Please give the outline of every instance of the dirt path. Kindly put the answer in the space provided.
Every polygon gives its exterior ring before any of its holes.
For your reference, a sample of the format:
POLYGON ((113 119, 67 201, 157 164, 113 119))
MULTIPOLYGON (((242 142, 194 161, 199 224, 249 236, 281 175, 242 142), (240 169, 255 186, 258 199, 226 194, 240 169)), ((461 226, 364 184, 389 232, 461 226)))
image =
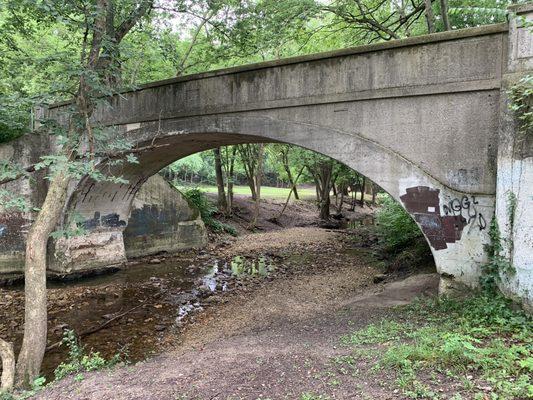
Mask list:
MULTIPOLYGON (((285 262, 286 271, 284 278, 258 282, 253 290, 245 286, 231 295, 218 298, 181 333, 168 332, 164 342, 174 344, 174 350, 135 365, 112 370, 86 374, 81 382, 68 378, 38 394, 38 399, 232 399, 301 399, 306 392, 341 399, 401 398, 377 381, 366 379, 364 374, 344 374, 335 366, 334 357, 349 354, 350 350, 341 346, 340 336, 390 313, 392 306, 409 302, 417 296, 436 293, 438 279, 434 274, 416 275, 401 281, 376 285, 371 280, 379 271, 367 252, 346 246, 340 233, 315 229, 300 232, 297 228, 283 233, 293 245, 285 262)), ((257 235, 228 244, 223 251, 271 251, 283 242, 278 233, 257 235)))

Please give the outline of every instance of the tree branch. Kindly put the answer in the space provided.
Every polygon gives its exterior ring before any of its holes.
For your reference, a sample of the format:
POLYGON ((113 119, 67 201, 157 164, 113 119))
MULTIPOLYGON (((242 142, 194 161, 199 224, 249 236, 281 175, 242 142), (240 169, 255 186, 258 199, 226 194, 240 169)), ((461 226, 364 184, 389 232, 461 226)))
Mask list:
POLYGON ((116 43, 120 43, 121 41, 126 35, 136 24, 141 18, 150 12, 153 6, 153 0, 142 0, 141 4, 124 20, 116 30, 115 34, 114 39, 116 43))

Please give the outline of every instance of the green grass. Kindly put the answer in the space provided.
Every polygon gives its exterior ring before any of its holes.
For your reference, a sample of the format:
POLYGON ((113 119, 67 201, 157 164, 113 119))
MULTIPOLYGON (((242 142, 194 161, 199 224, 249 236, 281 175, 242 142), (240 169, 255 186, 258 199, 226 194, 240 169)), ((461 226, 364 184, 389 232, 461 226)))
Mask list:
MULTIPOLYGON (((281 188, 266 186, 261 186, 261 197, 264 199, 286 200, 289 193, 290 189, 286 188, 281 188)), ((298 193, 301 200, 316 200, 316 191, 314 187, 298 187, 298 193)), ((248 186, 244 185, 239 185, 234 187, 234 194, 238 195, 251 196, 251 192, 248 186)), ((199 185, 198 188, 207 193, 217 193, 217 187, 213 185, 199 185)), ((372 201, 372 195, 365 195, 365 201, 372 201)), ((183 191, 187 189, 187 187, 180 186, 178 190, 183 191)), ((357 199, 361 198, 359 191, 357 194, 357 199)), ((294 199, 293 194, 290 199, 294 199)), ((345 201, 349 201, 348 197, 345 201)))
MULTIPOLYGON (((290 189, 286 188, 281 188, 265 186, 261 186, 261 198, 277 199, 281 199, 285 200, 289 193, 290 189)), ((303 188, 298 188, 298 193, 301 199, 310 200, 314 200, 316 197, 316 192, 314 188, 305 188, 301 187, 303 188)), ((239 195, 251 196, 251 192, 248 186, 244 185, 234 186, 234 194, 239 195)), ((199 186, 200 189, 206 192, 211 193, 217 193, 217 186, 199 186)))
POLYGON ((385 320, 354 332, 342 339, 345 345, 353 346, 353 358, 361 360, 367 359, 379 373, 397 371, 395 385, 409 398, 440 398, 437 388, 433 386, 427 375, 438 374, 461 388, 461 392, 466 398, 481 399, 506 399, 533 398, 533 387, 531 377, 533 373, 533 323, 530 317, 503 298, 495 295, 480 294, 462 301, 444 300, 421 301, 400 310, 397 320, 385 320), (479 387, 491 387, 487 396, 479 387))

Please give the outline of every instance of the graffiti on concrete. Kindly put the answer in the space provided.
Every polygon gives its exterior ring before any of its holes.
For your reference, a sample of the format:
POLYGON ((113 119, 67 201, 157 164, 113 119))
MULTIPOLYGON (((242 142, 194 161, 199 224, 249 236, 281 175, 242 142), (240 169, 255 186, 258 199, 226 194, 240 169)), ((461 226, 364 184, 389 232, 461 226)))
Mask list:
POLYGON ((108 214, 103 216, 101 216, 100 212, 95 212, 94 217, 83 222, 82 226, 86 229, 94 229, 100 227, 122 227, 126 226, 126 222, 120 219, 119 215, 115 213, 108 214))
POLYGON ((487 227, 487 223, 482 213, 478 212, 476 205, 478 205, 478 201, 476 200, 475 196, 468 197, 467 195, 463 195, 461 199, 455 198, 451 200, 448 204, 443 205, 443 210, 446 216, 452 215, 453 216, 461 216, 465 218, 467 225, 472 223, 476 224, 479 230, 483 230, 487 227))
POLYGON ((460 239, 464 228, 471 223, 476 223, 480 229, 485 229, 486 225, 486 221, 482 214, 477 211, 476 206, 478 203, 473 196, 471 199, 464 195, 461 200, 457 199, 451 200, 448 204, 443 206, 445 215, 440 215, 440 209, 439 190, 425 186, 418 186, 405 189, 407 193, 400 197, 406 209, 410 212, 421 227, 432 247, 436 250, 446 249, 450 243, 454 243, 460 239))

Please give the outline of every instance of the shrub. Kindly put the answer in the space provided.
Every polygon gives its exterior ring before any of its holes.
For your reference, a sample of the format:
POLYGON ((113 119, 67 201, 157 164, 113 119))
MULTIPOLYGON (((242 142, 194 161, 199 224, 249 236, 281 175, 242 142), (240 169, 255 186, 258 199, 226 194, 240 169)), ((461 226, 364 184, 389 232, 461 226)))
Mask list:
POLYGON ((111 367, 119 363, 124 358, 122 354, 118 354, 109 360, 105 360, 98 352, 90 352, 89 354, 85 354, 85 350, 72 330, 69 330, 65 332, 62 343, 68 347, 69 351, 69 356, 67 362, 62 363, 54 370, 55 379, 59 380, 69 375, 74 374, 80 375, 80 373, 93 371, 111 367))
POLYGON ((377 214, 377 228, 381 243, 385 245, 387 250, 394 253, 398 252, 410 244, 413 240, 422 236, 422 234, 418 226, 415 222, 399 203, 393 200, 390 196, 386 196, 381 201, 381 207, 377 214))
POLYGON ((182 192, 191 205, 197 208, 200 214, 202 221, 213 231, 218 233, 221 232, 226 232, 232 235, 236 235, 236 231, 232 226, 223 223, 215 219, 214 216, 217 211, 216 207, 212 204, 204 192, 197 188, 192 188, 182 192))

